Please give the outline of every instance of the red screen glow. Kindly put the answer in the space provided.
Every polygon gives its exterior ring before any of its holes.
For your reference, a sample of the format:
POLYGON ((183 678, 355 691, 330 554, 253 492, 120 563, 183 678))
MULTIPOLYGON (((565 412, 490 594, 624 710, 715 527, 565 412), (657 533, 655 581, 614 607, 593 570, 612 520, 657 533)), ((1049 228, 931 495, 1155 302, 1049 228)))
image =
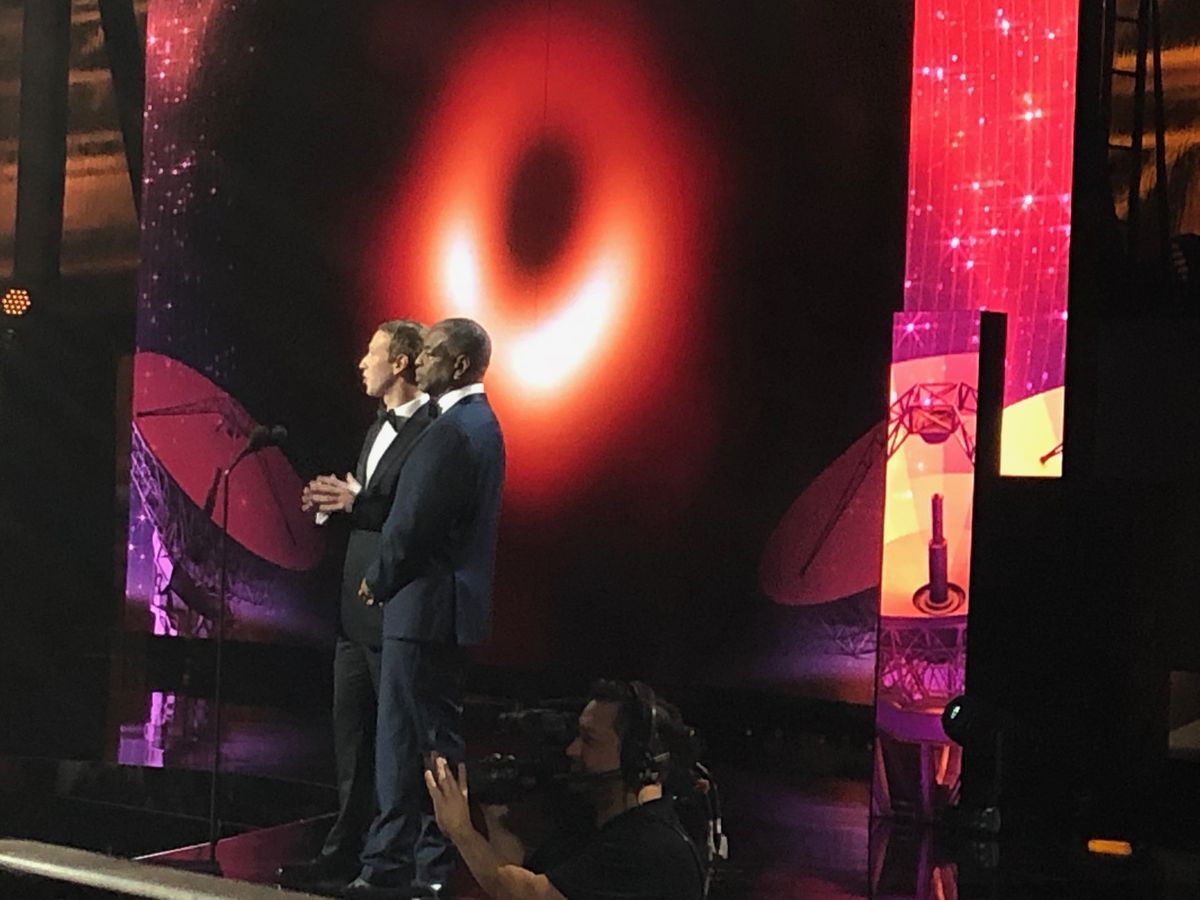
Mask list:
POLYGON ((688 429, 688 450, 672 475, 683 482, 703 457, 705 425, 688 419, 659 385, 686 377, 692 390, 705 371, 693 354, 704 329, 695 293, 703 281, 708 153, 686 110, 675 97, 651 40, 632 14, 593 4, 571 8, 556 4, 550 12, 541 5, 483 22, 448 68, 449 76, 422 131, 381 230, 379 318, 406 315, 429 321, 459 315, 478 319, 493 336, 494 354, 486 383, 510 444, 509 495, 518 498, 557 496, 601 459, 630 451, 647 430, 630 426, 631 417, 688 429), (556 173, 538 171, 537 153, 547 150, 568 168, 564 189, 573 190, 571 198, 550 197, 553 212, 571 200, 560 242, 532 266, 515 251, 509 221, 521 172, 544 181, 556 173))

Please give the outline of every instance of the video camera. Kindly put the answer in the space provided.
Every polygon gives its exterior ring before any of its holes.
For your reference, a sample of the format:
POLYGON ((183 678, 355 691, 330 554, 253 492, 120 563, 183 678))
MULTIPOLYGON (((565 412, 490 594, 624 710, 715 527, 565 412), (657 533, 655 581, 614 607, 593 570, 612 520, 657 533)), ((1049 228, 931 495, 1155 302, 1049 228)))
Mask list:
MULTIPOLYGON (((574 774, 565 750, 577 734, 578 716, 584 705, 582 698, 547 701, 543 706, 500 713, 495 722, 494 737, 516 741, 521 749, 516 753, 499 753, 467 763, 468 794, 473 802, 485 805, 508 805, 540 794, 551 817, 561 824, 580 814, 578 789, 594 782, 594 776, 574 774)), ((697 761, 702 751, 700 741, 689 728, 670 748, 670 763, 661 774, 664 793, 674 799, 676 812, 698 850, 709 874, 717 859, 728 859, 728 842, 722 828, 720 792, 710 771, 697 761)), ((590 822, 590 810, 584 810, 590 822)))
POLYGON ((518 754, 496 754, 467 763, 468 794, 473 801, 486 805, 505 805, 537 793, 566 788, 570 780, 571 766, 565 750, 575 737, 579 710, 583 707, 583 701, 554 701, 546 706, 501 713, 496 722, 496 735, 505 738, 517 738, 522 746, 518 754))

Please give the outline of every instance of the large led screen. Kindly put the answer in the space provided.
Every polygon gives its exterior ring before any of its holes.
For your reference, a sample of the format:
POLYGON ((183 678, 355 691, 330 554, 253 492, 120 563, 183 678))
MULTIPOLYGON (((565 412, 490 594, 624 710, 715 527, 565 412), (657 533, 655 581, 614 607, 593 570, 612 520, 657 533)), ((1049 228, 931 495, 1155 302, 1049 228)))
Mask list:
POLYGON ((218 607, 219 540, 228 499, 227 628, 234 639, 308 644, 333 640, 343 534, 300 513, 299 488, 312 474, 350 469, 373 411, 355 368, 373 330, 383 319, 475 316, 492 334, 496 351, 485 383, 506 435, 509 463, 496 576, 495 636, 480 655, 493 663, 779 689, 868 703, 872 695, 883 503, 883 428, 892 316, 903 304, 910 49, 909 10, 884 2, 455 2, 279 4, 154 0, 149 11, 144 211, 133 426, 134 468, 127 607, 134 626, 166 635, 211 636, 218 607), (240 464, 225 491, 219 474, 256 425, 287 427, 288 440, 240 464))

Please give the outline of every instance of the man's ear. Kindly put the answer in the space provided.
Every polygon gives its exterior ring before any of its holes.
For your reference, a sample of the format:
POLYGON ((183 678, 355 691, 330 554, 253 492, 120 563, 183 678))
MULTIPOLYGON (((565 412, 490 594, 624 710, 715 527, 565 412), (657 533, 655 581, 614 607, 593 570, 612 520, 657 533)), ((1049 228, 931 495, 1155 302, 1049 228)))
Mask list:
POLYGON ((405 354, 401 354, 393 360, 391 364, 393 372, 393 374, 398 375, 404 372, 410 365, 409 357, 405 354))
POLYGON ((471 368, 471 362, 468 356, 461 354, 456 357, 454 364, 453 373, 454 381, 461 381, 471 368))

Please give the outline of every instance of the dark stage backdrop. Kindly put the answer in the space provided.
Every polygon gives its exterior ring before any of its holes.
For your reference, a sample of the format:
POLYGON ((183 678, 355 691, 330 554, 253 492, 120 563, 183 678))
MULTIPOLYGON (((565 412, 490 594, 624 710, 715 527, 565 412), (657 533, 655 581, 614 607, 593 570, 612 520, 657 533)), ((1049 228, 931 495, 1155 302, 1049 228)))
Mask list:
POLYGON ((493 663, 786 690, 870 702, 880 538, 832 548, 829 538, 884 419, 891 314, 901 306, 910 31, 907 4, 796 2, 353 2, 153 1, 149 13, 144 214, 135 390, 129 608, 142 626, 163 634, 211 634, 217 528, 224 499, 213 478, 255 423, 286 425, 290 440, 240 468, 230 490, 231 636, 295 644, 332 639, 340 548, 336 529, 319 530, 297 512, 301 481, 318 472, 351 468, 370 410, 355 365, 379 320, 473 315, 493 333, 496 354, 486 383, 508 438, 509 470, 499 547, 495 637, 480 656, 493 663), (796 560, 825 568, 820 587, 796 586, 796 560), (825 472, 823 487, 798 510, 792 504, 825 472))

